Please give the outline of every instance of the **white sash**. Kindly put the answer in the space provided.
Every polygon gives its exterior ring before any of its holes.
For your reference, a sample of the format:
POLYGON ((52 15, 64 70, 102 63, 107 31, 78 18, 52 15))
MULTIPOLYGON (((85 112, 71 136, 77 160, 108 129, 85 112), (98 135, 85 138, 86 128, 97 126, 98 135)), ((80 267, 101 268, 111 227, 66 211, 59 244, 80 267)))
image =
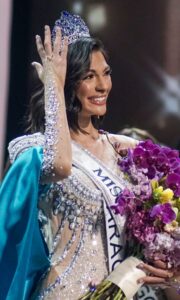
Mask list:
POLYGON ((86 175, 92 179, 92 180, 98 187, 102 192, 104 196, 106 203, 104 203, 104 211, 106 224, 108 247, 109 269, 110 272, 123 260, 124 256, 124 237, 123 233, 124 229, 125 217, 121 217, 120 215, 115 215, 109 207, 114 204, 117 196, 122 189, 124 189, 124 185, 120 183, 119 178, 113 174, 104 166, 94 157, 90 156, 89 152, 83 149, 77 144, 73 143, 73 164, 82 170, 86 175))
MULTIPOLYGON (((125 217, 118 215, 114 214, 112 210, 109 207, 115 203, 115 200, 120 191, 124 189, 126 185, 126 182, 115 174, 104 165, 104 163, 99 160, 87 150, 82 147, 78 144, 72 141, 73 157, 73 164, 83 171, 94 183, 102 192, 104 196, 106 203, 104 203, 104 211, 106 224, 107 242, 108 252, 109 272, 113 271, 116 266, 124 260, 125 240, 124 232, 125 226, 125 217)), ((143 286, 138 293, 138 299, 143 300, 158 300, 153 289, 147 286, 143 286)))

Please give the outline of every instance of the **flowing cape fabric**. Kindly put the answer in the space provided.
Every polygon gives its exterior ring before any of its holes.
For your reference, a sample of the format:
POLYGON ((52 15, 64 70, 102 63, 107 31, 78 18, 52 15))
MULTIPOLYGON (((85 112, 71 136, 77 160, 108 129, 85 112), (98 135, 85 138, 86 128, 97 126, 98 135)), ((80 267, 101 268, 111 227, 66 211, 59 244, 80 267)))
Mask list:
POLYGON ((34 284, 44 270, 49 265, 47 249, 46 248, 41 235, 38 222, 38 211, 37 207, 38 195, 38 186, 43 152, 41 147, 33 147, 21 154, 15 161, 4 179, 0 189, 0 300, 28 300, 34 284))

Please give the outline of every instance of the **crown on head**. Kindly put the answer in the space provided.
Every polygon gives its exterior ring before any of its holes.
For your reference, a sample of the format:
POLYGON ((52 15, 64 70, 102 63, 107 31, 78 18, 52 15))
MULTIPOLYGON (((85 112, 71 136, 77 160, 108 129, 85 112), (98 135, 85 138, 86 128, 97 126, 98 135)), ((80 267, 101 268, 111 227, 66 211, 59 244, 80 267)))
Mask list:
POLYGON ((88 28, 85 23, 80 16, 73 14, 73 15, 66 11, 62 11, 61 14, 60 19, 56 20, 55 25, 52 31, 52 40, 56 39, 55 38, 56 32, 56 27, 60 27, 61 28, 62 40, 63 40, 65 36, 68 38, 68 44, 70 44, 82 38, 86 37, 90 37, 89 29, 88 28))

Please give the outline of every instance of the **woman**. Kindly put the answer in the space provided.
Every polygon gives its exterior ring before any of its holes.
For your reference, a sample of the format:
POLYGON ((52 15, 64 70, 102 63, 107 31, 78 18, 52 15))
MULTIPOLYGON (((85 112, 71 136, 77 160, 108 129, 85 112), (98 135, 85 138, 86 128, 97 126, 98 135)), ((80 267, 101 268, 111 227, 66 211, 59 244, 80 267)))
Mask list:
MULTIPOLYGON (((10 158, 12 165, 1 187, 1 199, 2 225, 1 254, 2 268, 6 266, 6 277, 0 289, 2 299, 77 299, 86 292, 89 287, 104 279, 113 268, 123 259, 124 253, 122 226, 116 216, 109 211, 107 206, 111 205, 122 188, 128 185, 124 180, 117 165, 117 161, 120 157, 119 150, 134 146, 137 142, 130 138, 108 134, 98 130, 98 126, 106 111, 108 97, 112 84, 110 75, 111 71, 107 61, 107 55, 101 42, 90 37, 88 29, 84 23, 79 17, 63 12, 53 32, 53 47, 51 43, 51 33, 49 27, 45 25, 45 38, 43 46, 40 36, 36 36, 37 47, 43 66, 34 62, 40 78, 44 82, 45 96, 45 105, 41 99, 34 98, 33 108, 39 108, 41 117, 45 106, 45 124, 31 115, 31 132, 35 130, 41 132, 21 137, 12 141, 9 147, 10 158)), ((143 268, 152 274, 141 279, 141 283, 161 284, 174 274, 166 269, 164 264, 158 261, 156 267, 143 264, 143 268)))

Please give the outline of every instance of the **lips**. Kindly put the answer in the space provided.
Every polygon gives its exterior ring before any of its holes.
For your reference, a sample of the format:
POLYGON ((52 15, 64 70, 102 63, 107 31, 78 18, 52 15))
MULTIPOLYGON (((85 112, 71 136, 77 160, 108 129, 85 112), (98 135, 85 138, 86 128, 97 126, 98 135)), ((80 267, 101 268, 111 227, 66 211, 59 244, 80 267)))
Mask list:
POLYGON ((105 96, 92 96, 94 97, 90 97, 88 98, 91 103, 98 105, 104 105, 106 103, 107 97, 105 96))

